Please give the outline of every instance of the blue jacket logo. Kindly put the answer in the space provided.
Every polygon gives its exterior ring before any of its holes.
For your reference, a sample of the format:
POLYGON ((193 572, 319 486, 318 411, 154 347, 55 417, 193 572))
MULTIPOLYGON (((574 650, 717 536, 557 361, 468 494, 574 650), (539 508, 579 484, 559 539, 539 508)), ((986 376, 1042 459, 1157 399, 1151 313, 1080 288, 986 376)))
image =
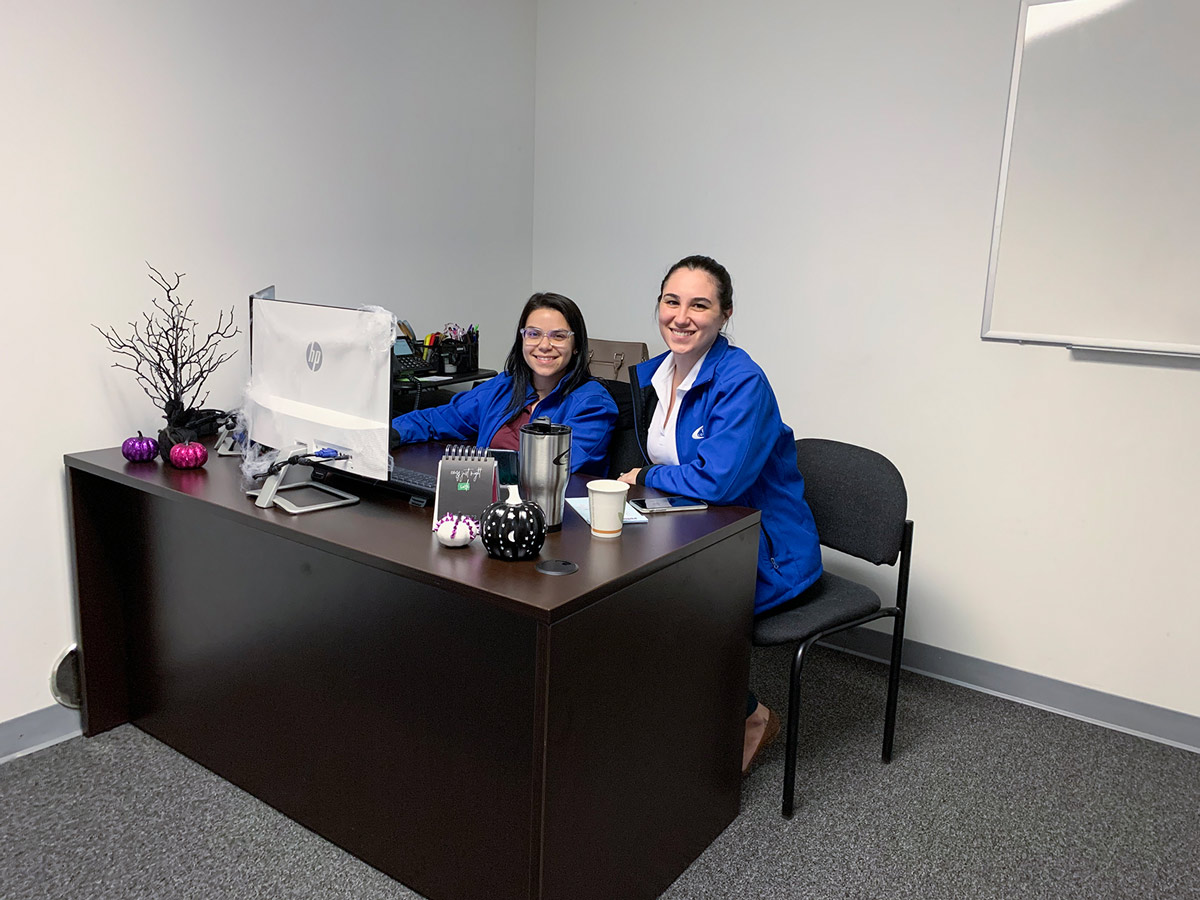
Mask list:
POLYGON ((692 433, 692 439, 699 440, 705 437, 703 424, 692 433))

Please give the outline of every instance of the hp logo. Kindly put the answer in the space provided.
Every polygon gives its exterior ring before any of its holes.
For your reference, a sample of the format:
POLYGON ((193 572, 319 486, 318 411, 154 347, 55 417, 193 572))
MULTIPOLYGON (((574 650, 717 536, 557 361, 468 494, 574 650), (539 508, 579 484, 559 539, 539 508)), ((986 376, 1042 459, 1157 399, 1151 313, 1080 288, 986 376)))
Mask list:
POLYGON ((319 342, 313 341, 308 346, 306 352, 306 361, 309 368, 314 372, 320 369, 322 362, 322 350, 319 342))

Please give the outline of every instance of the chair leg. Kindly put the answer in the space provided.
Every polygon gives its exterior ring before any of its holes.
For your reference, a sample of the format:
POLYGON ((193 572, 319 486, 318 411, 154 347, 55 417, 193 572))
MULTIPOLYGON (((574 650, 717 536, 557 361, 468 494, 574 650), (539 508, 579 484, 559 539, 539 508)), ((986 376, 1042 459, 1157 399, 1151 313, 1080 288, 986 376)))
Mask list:
POLYGON ((794 807, 795 774, 797 759, 798 730, 800 690, 802 670, 806 651, 816 639, 815 637, 798 646, 793 663, 789 694, 788 716, 785 749, 785 766, 782 805, 782 815, 786 818, 792 818, 794 807))
POLYGON ((893 634, 889 672, 882 756, 882 762, 887 763, 891 762, 900 675, 905 613, 902 609, 896 614, 893 625, 893 634))

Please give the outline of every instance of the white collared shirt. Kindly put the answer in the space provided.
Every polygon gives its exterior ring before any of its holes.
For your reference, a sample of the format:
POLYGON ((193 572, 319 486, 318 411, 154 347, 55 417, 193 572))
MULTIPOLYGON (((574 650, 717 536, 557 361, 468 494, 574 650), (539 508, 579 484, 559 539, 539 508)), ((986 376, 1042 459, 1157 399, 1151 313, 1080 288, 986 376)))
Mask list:
POLYGON ((674 354, 668 354, 653 375, 651 383, 656 392, 658 400, 649 428, 647 439, 647 450, 652 464, 679 465, 676 438, 676 428, 679 410, 683 397, 693 384, 707 355, 707 352, 695 363, 675 391, 675 398, 668 418, 667 414, 672 380, 675 372, 674 354))

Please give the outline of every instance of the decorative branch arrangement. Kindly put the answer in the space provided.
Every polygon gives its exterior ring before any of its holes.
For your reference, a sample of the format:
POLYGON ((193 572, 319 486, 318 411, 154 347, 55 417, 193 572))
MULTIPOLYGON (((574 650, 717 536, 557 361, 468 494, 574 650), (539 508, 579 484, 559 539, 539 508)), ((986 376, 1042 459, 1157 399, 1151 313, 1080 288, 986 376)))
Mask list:
POLYGON ((203 336, 198 331, 198 323, 190 316, 193 300, 181 301, 177 294, 183 274, 175 273, 173 283, 147 263, 152 281, 165 291, 165 299, 152 298, 153 311, 143 313, 140 321, 129 322, 133 332, 126 336, 119 335, 115 328, 103 329, 93 325, 105 339, 112 350, 125 360, 112 366, 133 372, 139 385, 154 404, 162 410, 170 426, 177 425, 185 412, 190 412, 207 400, 208 392, 201 394, 205 382, 221 364, 234 356, 237 352, 219 353, 220 341, 240 333, 233 323, 233 306, 227 323, 221 310, 215 330, 203 336))

